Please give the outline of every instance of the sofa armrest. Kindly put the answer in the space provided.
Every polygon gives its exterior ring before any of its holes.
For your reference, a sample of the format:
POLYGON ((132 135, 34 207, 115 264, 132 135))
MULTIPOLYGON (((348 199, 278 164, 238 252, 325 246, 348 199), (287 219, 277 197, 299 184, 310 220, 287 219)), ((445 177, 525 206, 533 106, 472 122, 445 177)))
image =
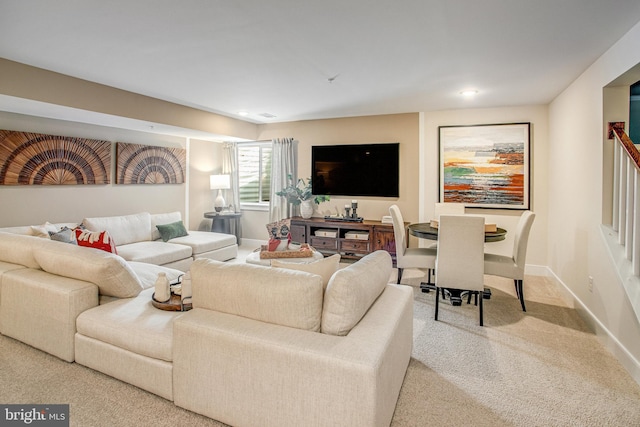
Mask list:
POLYGON ((340 337, 275 325, 228 314, 196 308, 177 319, 174 325, 174 400, 177 405, 232 425, 259 426, 308 425, 386 426, 390 424, 412 350, 413 291, 407 286, 388 285, 366 315, 346 336, 340 337))
POLYGON ((81 312, 98 305, 98 287, 93 283, 51 274, 41 270, 29 269, 20 269, 4 273, 2 277, 2 298, 0 302, 0 316, 3 334, 14 338, 69 362, 73 362, 75 357, 74 338, 76 331, 76 318, 81 312))

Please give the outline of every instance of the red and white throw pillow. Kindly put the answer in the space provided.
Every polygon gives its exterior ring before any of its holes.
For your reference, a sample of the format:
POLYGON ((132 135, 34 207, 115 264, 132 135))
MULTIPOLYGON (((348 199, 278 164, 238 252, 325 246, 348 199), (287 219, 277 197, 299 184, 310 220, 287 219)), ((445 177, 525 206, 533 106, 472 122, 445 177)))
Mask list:
POLYGON ((117 254, 115 243, 107 231, 97 232, 87 230, 77 229, 76 228, 75 233, 78 246, 90 247, 106 251, 112 253, 117 254))

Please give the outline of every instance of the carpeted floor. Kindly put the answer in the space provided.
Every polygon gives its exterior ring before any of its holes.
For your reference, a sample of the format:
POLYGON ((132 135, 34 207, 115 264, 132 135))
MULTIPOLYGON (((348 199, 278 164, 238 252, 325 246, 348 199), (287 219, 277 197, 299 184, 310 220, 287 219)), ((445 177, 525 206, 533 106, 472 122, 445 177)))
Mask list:
MULTIPOLYGON (((525 281, 527 312, 522 312, 511 280, 485 276, 485 282, 492 290, 491 300, 485 300, 484 327, 478 326, 478 309, 473 304, 454 307, 448 303, 440 304, 439 322, 433 321, 435 293, 423 294, 415 287, 414 322, 414 349, 392 425, 397 426, 421 426, 430 425, 463 426, 640 426, 640 387, 586 327, 576 311, 566 306, 554 284, 542 277, 528 276, 525 281)), ((418 286, 420 279, 408 278, 407 283, 418 286)))
MULTIPOLYGON (((402 281, 415 286, 414 323, 414 350, 391 426, 640 426, 640 388, 587 328, 574 310, 564 305, 555 287, 543 277, 526 277, 527 314, 521 311, 510 280, 486 277, 486 283, 492 290, 492 298, 485 301, 485 327, 478 327, 477 309, 473 304, 454 307, 447 302, 441 303, 440 322, 433 321, 434 293, 424 294, 417 287, 420 281, 417 272, 407 271, 402 281)), ((71 426, 219 426, 223 424, 173 406, 171 402, 74 363, 70 364, 7 337, 0 336, 0 403, 70 403, 71 426)))

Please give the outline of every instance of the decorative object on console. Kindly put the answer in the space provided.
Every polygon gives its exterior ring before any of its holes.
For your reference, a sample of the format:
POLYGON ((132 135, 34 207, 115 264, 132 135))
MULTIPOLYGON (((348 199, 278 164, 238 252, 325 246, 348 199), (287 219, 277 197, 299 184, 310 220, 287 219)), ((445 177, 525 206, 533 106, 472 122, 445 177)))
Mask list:
POLYGON ((188 236, 188 233, 182 221, 179 221, 167 224, 160 224, 156 225, 159 232, 163 241, 166 242, 174 238, 188 236))
POLYGON ((186 149, 142 145, 117 142, 117 162, 116 184, 183 184, 186 167, 186 149))
POLYGON ((301 202, 300 209, 300 213, 303 218, 307 219, 312 217, 314 210, 313 200, 305 200, 301 202))
POLYGON ((97 232, 77 228, 75 232, 76 239, 78 246, 89 247, 117 254, 116 245, 107 231, 97 232))
POLYGON ((216 175, 210 175, 210 190, 218 190, 217 196, 214 202, 214 207, 216 212, 221 212, 226 206, 226 202, 222 194, 222 190, 226 190, 231 188, 231 182, 230 175, 224 174, 220 174, 216 175))
POLYGON ((530 123, 519 123, 466 126, 439 126, 439 180, 440 184, 439 195, 440 202, 453 202, 464 203, 466 207, 516 209, 529 210, 530 163, 529 159, 530 143, 530 123))
POLYGON ((49 135, 8 130, 0 130, 0 185, 58 185, 81 184, 108 184, 111 168, 111 142, 72 137, 49 135))
POLYGON ((295 186, 293 183, 293 177, 288 175, 289 184, 285 188, 278 192, 276 192, 276 195, 286 198, 287 202, 294 206, 301 206, 301 216, 306 219, 311 218, 314 210, 314 203, 317 205, 323 202, 330 200, 330 196, 324 195, 313 195, 311 177, 305 184, 305 180, 301 178, 297 180, 295 186))
POLYGON ((265 225, 269 234, 268 251, 282 251, 287 250, 290 242, 291 242, 290 225, 290 219, 285 219, 265 225))

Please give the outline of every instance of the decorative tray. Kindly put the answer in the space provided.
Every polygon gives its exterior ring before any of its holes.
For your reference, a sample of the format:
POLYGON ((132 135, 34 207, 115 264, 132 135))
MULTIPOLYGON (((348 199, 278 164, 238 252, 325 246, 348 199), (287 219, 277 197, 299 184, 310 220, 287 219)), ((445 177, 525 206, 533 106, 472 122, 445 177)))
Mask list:
POLYGON ((191 310, 193 304, 189 303, 182 303, 180 295, 175 294, 172 292, 169 300, 165 302, 160 302, 155 299, 155 291, 152 296, 152 305, 157 308, 162 310, 169 311, 186 311, 191 310))
POLYGON ((260 253, 260 259, 266 259, 289 258, 301 258, 312 257, 315 251, 312 247, 307 244, 302 244, 300 249, 295 250, 273 251, 268 251, 268 245, 262 245, 260 253))

